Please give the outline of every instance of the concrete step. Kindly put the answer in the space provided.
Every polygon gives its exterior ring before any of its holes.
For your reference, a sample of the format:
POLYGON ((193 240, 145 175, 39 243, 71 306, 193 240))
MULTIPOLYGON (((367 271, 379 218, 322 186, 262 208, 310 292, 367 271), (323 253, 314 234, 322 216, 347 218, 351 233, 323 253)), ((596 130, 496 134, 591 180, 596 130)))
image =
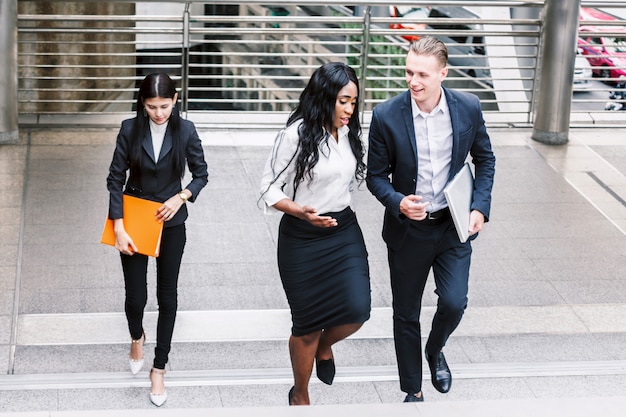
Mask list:
MULTIPOLYGON (((602 397, 606 403, 622 395, 626 381, 625 362, 617 362, 509 364, 456 364, 453 368, 454 379, 453 388, 448 394, 439 394, 430 384, 426 375, 423 389, 427 404, 433 403, 446 404, 471 401, 475 408, 481 402, 485 408, 489 402, 508 401, 512 403, 522 399, 537 401, 548 399, 584 398, 590 401, 602 397)), ((116 410, 115 415, 122 410, 155 410, 148 397, 149 387, 148 372, 142 372, 136 376, 126 373, 94 373, 25 375, 3 376, 0 380, 0 415, 5 412, 33 412, 52 413, 70 410, 82 411, 105 410, 116 410)), ((252 415, 274 415, 269 408, 287 406, 287 393, 291 384, 290 368, 256 370, 170 371, 166 377, 169 398, 163 409, 204 409, 212 415, 218 415, 226 409, 236 409, 242 415, 246 415, 246 408, 253 407, 259 410, 252 415)), ((402 402, 405 394, 399 391, 395 369, 391 367, 344 368, 339 368, 335 384, 329 387, 313 378, 310 387, 311 402, 315 405, 343 405, 368 403, 375 407, 382 404, 395 406, 402 402)), ((317 410, 306 416, 321 415, 317 410)), ((586 415, 605 415, 592 412, 586 415)))
MULTIPOLYGON (((626 359, 612 361, 575 361, 518 363, 464 363, 450 365, 455 380, 475 379, 583 376, 609 376, 626 375, 626 359)), ((0 375, 0 391, 28 390, 71 389, 142 387, 149 387, 148 370, 133 375, 128 372, 88 372, 0 375)), ((284 385, 293 381, 291 368, 242 368, 236 369, 191 370, 167 371, 167 384, 172 387, 229 385, 233 386, 258 385, 284 385)), ((338 366, 335 381, 339 383, 397 381, 397 368, 393 365, 386 366, 338 366)), ((429 381, 430 375, 425 368, 424 379, 429 381)), ((319 383, 313 375, 313 383, 319 383)))
MULTIPOLYGON (((607 306, 578 306, 509 307, 473 308, 445 349, 454 377, 454 388, 447 396, 436 392, 430 384, 426 365, 424 376, 424 392, 428 402, 477 400, 484 401, 550 398, 564 396, 619 396, 626 383, 626 358, 622 348, 626 335, 619 320, 602 324, 599 318, 607 306)), ((0 412, 61 412, 65 410, 102 410, 152 409, 147 395, 149 387, 148 372, 155 340, 149 335, 145 350, 146 364, 143 371, 133 377, 128 371, 128 341, 122 313, 93 313, 89 314, 60 314, 20 315, 11 375, 0 375, 0 412)), ((170 398, 166 407, 177 409, 212 409, 262 407, 264 413, 273 407, 284 406, 292 378, 287 345, 289 323, 287 310, 248 311, 181 311, 166 378, 170 398)), ((313 375, 310 391, 313 404, 324 405, 361 403, 394 404, 401 402, 404 395, 399 389, 388 308, 376 308, 363 330, 336 345, 337 376, 332 388, 322 384, 313 375)), ((155 313, 147 313, 146 328, 154 328, 155 313)), ((424 308, 425 332, 433 308, 424 308)), ((618 317, 622 307, 614 304, 611 311, 618 317)))

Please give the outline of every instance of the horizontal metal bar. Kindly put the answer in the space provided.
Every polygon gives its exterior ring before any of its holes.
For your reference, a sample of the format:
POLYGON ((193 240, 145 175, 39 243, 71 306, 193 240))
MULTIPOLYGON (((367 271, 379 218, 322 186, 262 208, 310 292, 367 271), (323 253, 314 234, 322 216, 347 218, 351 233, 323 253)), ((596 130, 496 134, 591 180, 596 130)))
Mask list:
MULTIPOLYGON (((178 23, 182 22, 182 18, 178 16, 150 15, 152 16, 142 15, 115 15, 111 14, 101 15, 63 15, 41 14, 18 14, 18 23, 32 21, 42 22, 53 21, 87 21, 91 22, 95 21, 116 22, 124 21, 137 22, 174 22, 178 23)), ((116 3, 114 1, 109 3, 116 3)))
POLYGON ((20 27, 18 29, 18 33, 22 33, 37 34, 41 33, 50 34, 57 33, 66 35, 69 34, 78 34, 82 35, 87 34, 96 34, 100 33, 107 34, 156 34, 160 35, 175 34, 182 34, 182 30, 176 28, 174 29, 165 27, 161 28, 142 28, 138 27, 126 28, 69 28, 65 27, 61 28, 44 28, 40 27, 36 28, 30 28, 20 27))
MULTIPOLYGON (((48 68, 71 69, 100 69, 104 68, 117 69, 130 69, 153 68, 155 65, 115 65, 111 64, 101 65, 90 64, 78 65, 71 65, 67 64, 63 65, 56 65, 44 64, 40 65, 29 65, 29 68, 48 68)), ((181 64, 159 64, 159 67, 164 68, 172 69, 173 68, 181 68, 181 64)))
MULTIPOLYGON (((62 91, 69 92, 110 92, 110 89, 102 88, 67 88, 62 91)), ((35 89, 27 88, 29 89, 22 88, 18 88, 18 91, 29 91, 50 92, 59 91, 53 88, 33 88, 35 89)), ((124 92, 130 92, 135 93, 137 89, 133 88, 120 88, 115 91, 124 92)))
MULTIPOLYGON (((134 81, 141 80, 145 77, 142 76, 135 76, 131 77, 127 76, 117 76, 113 77, 101 76, 91 76, 93 77, 85 76, 74 76, 70 77, 64 76, 38 76, 36 77, 24 76, 19 78, 22 80, 44 80, 48 81, 52 80, 59 81, 69 80, 90 81, 95 81, 100 80, 107 81, 124 80, 122 81, 136 80, 134 81)), ((180 78, 172 74, 171 79, 176 80, 180 78)))
MULTIPOLYGON (((98 53, 87 53, 71 52, 63 53, 41 52, 36 52, 34 53, 19 53, 18 56, 26 57, 30 56, 41 57, 55 57, 64 56, 87 57, 99 57, 103 56, 110 57, 147 57, 154 55, 151 53, 145 52, 127 53, 123 53, 107 52, 106 54, 98 53)), ((180 56, 180 54, 174 53, 165 53, 161 52, 159 55, 162 57, 171 57, 180 56)))

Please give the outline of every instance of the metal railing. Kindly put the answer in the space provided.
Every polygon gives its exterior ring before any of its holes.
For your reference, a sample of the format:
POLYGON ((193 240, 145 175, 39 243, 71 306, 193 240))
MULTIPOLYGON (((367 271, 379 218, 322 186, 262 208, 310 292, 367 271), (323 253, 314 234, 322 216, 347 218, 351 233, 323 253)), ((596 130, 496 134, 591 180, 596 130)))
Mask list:
MULTIPOLYGON (((451 69, 445 85, 472 92, 480 97, 488 123, 510 125, 531 123, 533 119, 533 99, 537 83, 542 22, 540 16, 544 1, 379 1, 372 7, 346 2, 347 6, 331 2, 299 4, 285 0, 269 6, 256 2, 242 4, 181 2, 107 2, 109 9, 90 10, 75 2, 77 13, 65 14, 69 3, 52 3, 53 11, 42 13, 34 6, 37 2, 19 1, 18 22, 19 76, 18 95, 20 115, 91 114, 127 114, 133 111, 137 84, 148 72, 165 71, 179 81, 182 110, 188 113, 287 112, 295 105, 302 89, 315 68, 328 61, 344 61, 356 69, 362 84, 361 100, 364 111, 406 89, 403 64, 409 40, 416 36, 435 35, 445 41, 449 48, 451 69), (399 9, 422 8, 422 14, 392 17, 389 12, 395 4, 399 9)), ((595 112, 612 121, 602 110, 612 87, 588 75, 577 80, 593 83, 584 93, 574 93, 572 113, 580 112, 586 121, 595 112)), ((610 26, 619 35, 621 22, 599 21, 582 21, 581 26, 594 26, 599 32, 610 26)), ((583 6, 596 5, 607 7, 613 2, 583 2, 583 6)), ((618 3, 614 7, 626 12, 626 6, 618 3)))

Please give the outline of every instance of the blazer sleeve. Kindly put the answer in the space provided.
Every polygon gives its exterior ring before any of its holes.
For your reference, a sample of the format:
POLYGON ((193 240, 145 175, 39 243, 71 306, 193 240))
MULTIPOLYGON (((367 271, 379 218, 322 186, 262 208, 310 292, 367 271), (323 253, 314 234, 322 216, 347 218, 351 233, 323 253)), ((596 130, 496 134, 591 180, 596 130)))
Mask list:
POLYGON ((474 123, 477 128, 473 142, 470 149, 470 153, 475 169, 474 194, 471 209, 480 211, 484 216, 486 222, 489 221, 492 196, 491 195, 494 181, 495 171, 495 156, 492 150, 491 141, 486 129, 479 101, 477 98, 475 110, 476 117, 474 123))
POLYGON ((184 121, 187 125, 188 133, 189 136, 185 152, 186 154, 187 165, 193 179, 188 183, 186 187, 192 194, 189 201, 194 202, 200 192, 208 183, 208 172, 201 141, 193 123, 189 121, 184 121))
POLYGON ((402 193, 397 191, 391 182, 391 176, 395 173, 397 152, 395 148, 396 144, 393 139, 394 131, 390 126, 387 126, 385 114, 384 110, 385 106, 378 105, 373 111, 372 119, 370 126, 368 143, 368 155, 366 183, 369 190, 385 207, 389 213, 399 218, 403 217, 399 210, 401 200, 406 196, 402 193))
POLYGON ((109 219, 116 219, 123 218, 123 189, 127 176, 127 172, 129 168, 130 136, 129 136, 132 129, 132 120, 125 120, 122 124, 116 140, 116 144, 111 162, 107 179, 107 188, 109 192, 109 208, 108 215, 109 219))

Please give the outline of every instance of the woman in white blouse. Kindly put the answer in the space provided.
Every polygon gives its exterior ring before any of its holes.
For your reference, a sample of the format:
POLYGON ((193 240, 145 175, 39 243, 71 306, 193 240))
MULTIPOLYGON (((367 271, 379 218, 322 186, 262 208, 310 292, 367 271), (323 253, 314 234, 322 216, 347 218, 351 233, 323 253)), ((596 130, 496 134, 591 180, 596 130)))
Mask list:
POLYGON ((363 180, 365 171, 364 152, 358 115, 358 100, 359 84, 354 70, 343 63, 334 62, 323 65, 315 71, 300 97, 298 106, 291 114, 284 129, 278 135, 265 167, 261 184, 261 198, 269 209, 284 212, 279 228, 278 251, 278 263, 281 279, 291 311, 292 325, 289 347, 294 377, 294 385, 289 392, 289 405, 310 405, 308 386, 314 362, 318 378, 330 386, 336 374, 332 345, 357 331, 369 317, 371 305, 369 273, 366 249, 361 230, 351 207, 351 191, 355 182, 363 180))

